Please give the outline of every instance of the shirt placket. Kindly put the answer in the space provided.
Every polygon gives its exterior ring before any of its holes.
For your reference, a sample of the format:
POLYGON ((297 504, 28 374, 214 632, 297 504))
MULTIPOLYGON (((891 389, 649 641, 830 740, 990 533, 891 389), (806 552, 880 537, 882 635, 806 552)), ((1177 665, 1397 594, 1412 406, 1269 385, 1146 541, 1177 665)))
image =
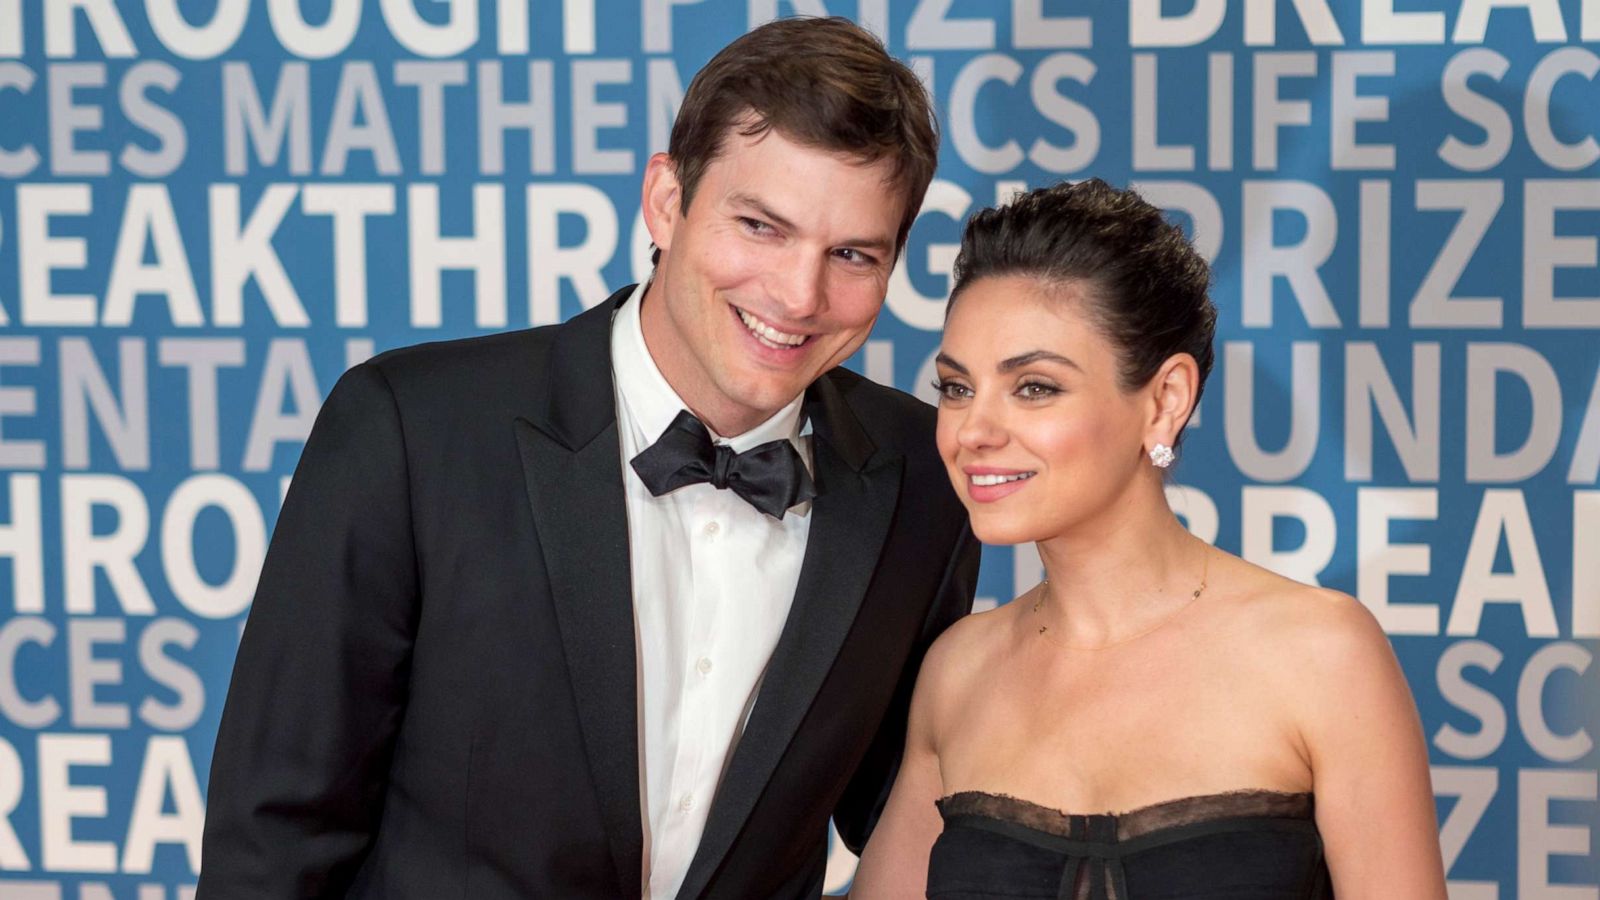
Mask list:
MULTIPOLYGON (((707 783, 707 739, 719 732, 716 717, 717 692, 712 680, 716 666, 715 639, 719 605, 725 590, 727 560, 723 556, 721 545, 728 522, 726 491, 708 491, 693 504, 689 525, 689 540, 692 599, 686 652, 683 658, 681 717, 672 782, 672 800, 678 840, 686 842, 700 830, 683 827, 694 821, 703 821, 714 787, 707 783)), ((685 846, 681 851, 692 857, 692 847, 685 846)))

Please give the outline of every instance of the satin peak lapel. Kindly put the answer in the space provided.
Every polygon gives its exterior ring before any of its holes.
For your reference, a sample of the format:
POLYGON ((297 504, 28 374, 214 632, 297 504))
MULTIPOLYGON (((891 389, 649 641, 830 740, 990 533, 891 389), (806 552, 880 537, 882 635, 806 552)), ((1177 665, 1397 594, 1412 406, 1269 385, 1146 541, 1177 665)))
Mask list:
POLYGON ((544 394, 534 414, 514 422, 529 501, 547 571, 591 773, 623 894, 636 892, 641 882, 642 832, 638 774, 635 625, 633 615, 628 536, 609 352, 610 313, 616 303, 608 302, 562 326, 551 347, 549 370, 538 387, 544 394))
POLYGON ((811 526, 793 605, 763 680, 751 715, 715 799, 702 839, 678 897, 701 897, 736 839, 810 709, 851 628, 871 580, 896 509, 905 464, 902 455, 877 452, 832 382, 825 377, 812 387, 806 409, 814 425, 813 460, 819 495, 813 502, 811 526))

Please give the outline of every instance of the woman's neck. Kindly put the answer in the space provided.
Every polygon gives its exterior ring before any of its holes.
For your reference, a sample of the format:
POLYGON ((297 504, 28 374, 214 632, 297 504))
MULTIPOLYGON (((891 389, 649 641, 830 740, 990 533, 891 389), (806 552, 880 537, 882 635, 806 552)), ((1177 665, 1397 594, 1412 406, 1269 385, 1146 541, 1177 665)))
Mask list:
POLYGON ((1209 547, 1189 533, 1161 499, 1129 498, 1105 513, 1036 545, 1046 570, 1046 605, 1040 608, 1058 639, 1074 646, 1094 647, 1112 645, 1142 631, 1191 602, 1205 572, 1209 547))

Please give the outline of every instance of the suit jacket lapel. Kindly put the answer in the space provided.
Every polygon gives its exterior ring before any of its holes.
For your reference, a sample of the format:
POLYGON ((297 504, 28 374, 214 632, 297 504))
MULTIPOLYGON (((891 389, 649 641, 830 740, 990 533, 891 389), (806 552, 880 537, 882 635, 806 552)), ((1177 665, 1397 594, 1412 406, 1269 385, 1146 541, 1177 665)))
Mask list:
POLYGON ((633 290, 628 288, 561 327, 552 342, 547 373, 534 373, 537 400, 530 415, 515 422, 527 493, 547 571, 591 773, 623 893, 637 891, 641 875, 642 833, 638 775, 635 624, 633 614, 628 535, 609 348, 611 312, 633 290))
POLYGON ((806 411, 813 425, 813 467, 819 494, 813 503, 807 545, 791 611, 766 672, 753 711, 717 793, 702 839, 679 896, 689 898, 700 896, 728 852, 807 714, 853 623, 871 579, 898 500, 904 461, 900 455, 877 452, 832 380, 824 376, 808 393, 806 411))

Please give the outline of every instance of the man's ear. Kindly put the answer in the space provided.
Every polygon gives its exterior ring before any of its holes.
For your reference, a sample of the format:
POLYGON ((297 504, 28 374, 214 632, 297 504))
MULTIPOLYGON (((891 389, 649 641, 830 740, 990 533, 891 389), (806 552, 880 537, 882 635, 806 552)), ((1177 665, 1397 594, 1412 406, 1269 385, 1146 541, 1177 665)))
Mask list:
POLYGON ((673 233, 682 216, 681 187, 674 162, 666 153, 654 153, 648 161, 643 181, 642 196, 642 211, 646 227, 650 234, 654 245, 662 251, 670 250, 673 233))

